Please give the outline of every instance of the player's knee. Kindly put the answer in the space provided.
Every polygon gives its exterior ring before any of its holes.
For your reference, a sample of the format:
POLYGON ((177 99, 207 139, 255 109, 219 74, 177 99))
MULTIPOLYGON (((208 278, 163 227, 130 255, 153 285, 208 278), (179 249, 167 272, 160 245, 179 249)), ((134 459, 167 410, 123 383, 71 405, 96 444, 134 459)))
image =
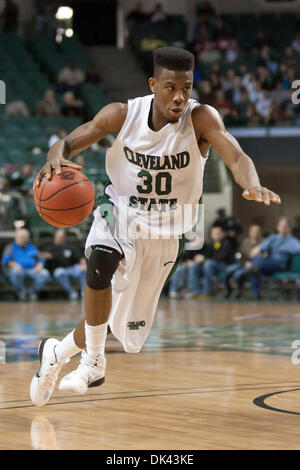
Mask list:
POLYGON ((111 284, 111 282, 113 275, 117 269, 120 260, 122 256, 118 251, 112 248, 100 245, 92 246, 92 252, 87 264, 86 282, 88 287, 95 290, 100 290, 108 288, 111 284))

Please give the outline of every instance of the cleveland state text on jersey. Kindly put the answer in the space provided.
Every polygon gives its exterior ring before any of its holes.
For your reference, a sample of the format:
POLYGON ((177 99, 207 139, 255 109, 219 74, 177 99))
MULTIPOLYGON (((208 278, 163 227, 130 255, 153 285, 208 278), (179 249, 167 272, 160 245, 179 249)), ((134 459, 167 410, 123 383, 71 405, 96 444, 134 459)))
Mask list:
POLYGON ((124 152, 128 161, 138 166, 143 169, 137 175, 140 182, 136 187, 137 192, 143 196, 131 195, 129 198, 129 205, 134 208, 142 210, 153 211, 165 211, 177 209, 177 198, 168 199, 164 197, 160 198, 153 197, 153 194, 160 196, 167 196, 172 190, 172 174, 168 172, 159 170, 175 170, 184 168, 188 166, 190 162, 190 154, 186 151, 171 155, 158 156, 152 155, 147 155, 133 151, 127 147, 124 147, 124 152), (155 170, 159 172, 153 174, 145 170, 155 170), (151 193, 152 197, 145 196, 151 193))

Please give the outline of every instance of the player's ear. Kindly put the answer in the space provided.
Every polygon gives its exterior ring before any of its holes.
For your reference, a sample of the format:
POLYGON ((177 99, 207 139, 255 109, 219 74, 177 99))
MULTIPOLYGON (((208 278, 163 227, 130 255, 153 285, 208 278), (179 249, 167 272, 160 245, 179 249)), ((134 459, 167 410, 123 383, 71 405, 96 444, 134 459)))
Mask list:
POLYGON ((155 78, 151 77, 150 77, 148 81, 149 83, 150 88, 153 94, 154 92, 155 94, 156 88, 156 82, 155 78))

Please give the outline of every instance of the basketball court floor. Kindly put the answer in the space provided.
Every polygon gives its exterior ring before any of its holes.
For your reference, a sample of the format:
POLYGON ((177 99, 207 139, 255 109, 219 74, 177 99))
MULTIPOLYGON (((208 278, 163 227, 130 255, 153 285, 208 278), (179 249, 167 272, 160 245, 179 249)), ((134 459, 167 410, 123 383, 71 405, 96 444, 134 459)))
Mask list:
MULTIPOLYGON (((300 449, 300 365, 292 364, 293 341, 300 340, 300 305, 293 303, 267 303, 169 300, 162 297, 151 335, 142 353, 135 355, 124 354, 115 338, 109 337, 107 355, 108 363, 106 381, 102 387, 91 389, 87 395, 75 395, 56 391, 47 405, 39 408, 32 405, 29 396, 29 386, 33 373, 37 370, 36 349, 41 336, 61 337, 72 329, 82 316, 80 302, 0 303, 0 338, 6 342, 6 364, 0 364, 0 449, 167 449, 300 449)), ((79 360, 77 356, 61 373, 66 373, 76 366, 79 360)))

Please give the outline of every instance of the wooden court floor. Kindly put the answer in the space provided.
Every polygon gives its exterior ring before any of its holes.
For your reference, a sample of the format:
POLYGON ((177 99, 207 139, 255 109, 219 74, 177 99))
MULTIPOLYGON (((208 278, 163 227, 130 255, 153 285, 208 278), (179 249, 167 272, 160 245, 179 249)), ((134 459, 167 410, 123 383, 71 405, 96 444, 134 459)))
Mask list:
MULTIPOLYGON (((37 368, 36 347, 41 336, 61 337, 73 327, 82 316, 80 302, 0 303, 0 339, 4 340, 6 348, 6 364, 0 364, 0 449, 244 449, 300 449, 300 365, 292 364, 292 342, 300 339, 300 304, 277 303, 207 302, 161 299, 151 336, 142 353, 133 355, 123 353, 118 342, 111 337, 108 342, 106 383, 100 388, 91 389, 87 395, 74 395, 56 391, 48 405, 39 408, 32 406, 29 397, 30 379, 37 368)), ((62 370, 65 374, 78 364, 77 357, 62 370)))

